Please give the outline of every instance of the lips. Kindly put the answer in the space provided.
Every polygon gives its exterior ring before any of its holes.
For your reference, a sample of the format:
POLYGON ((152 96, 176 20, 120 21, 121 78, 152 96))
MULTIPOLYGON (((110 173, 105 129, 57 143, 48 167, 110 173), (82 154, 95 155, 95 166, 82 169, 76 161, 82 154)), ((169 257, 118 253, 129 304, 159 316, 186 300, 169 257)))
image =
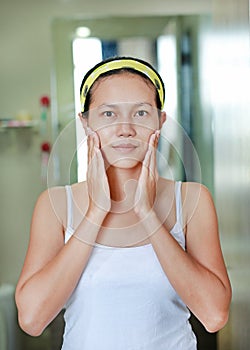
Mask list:
POLYGON ((126 153, 128 153, 134 151, 138 146, 137 144, 133 143, 126 143, 122 142, 124 143, 119 143, 112 145, 112 148, 119 152, 126 153))

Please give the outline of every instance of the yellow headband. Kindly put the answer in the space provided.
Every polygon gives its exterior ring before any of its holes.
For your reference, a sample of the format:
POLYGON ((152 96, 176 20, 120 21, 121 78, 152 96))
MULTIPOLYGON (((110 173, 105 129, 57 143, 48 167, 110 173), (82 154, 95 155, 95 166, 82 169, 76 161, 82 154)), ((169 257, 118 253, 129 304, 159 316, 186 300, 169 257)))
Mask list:
POLYGON ((164 102, 164 89, 163 84, 161 80, 155 71, 148 66, 144 64, 139 61, 132 59, 119 59, 114 61, 105 62, 99 66, 87 77, 81 90, 80 103, 81 101, 82 112, 84 112, 84 109, 86 97, 91 87, 98 78, 103 74, 107 72, 112 70, 116 70, 124 68, 129 68, 142 73, 147 76, 156 88, 158 93, 161 105, 161 108, 163 108, 164 102))

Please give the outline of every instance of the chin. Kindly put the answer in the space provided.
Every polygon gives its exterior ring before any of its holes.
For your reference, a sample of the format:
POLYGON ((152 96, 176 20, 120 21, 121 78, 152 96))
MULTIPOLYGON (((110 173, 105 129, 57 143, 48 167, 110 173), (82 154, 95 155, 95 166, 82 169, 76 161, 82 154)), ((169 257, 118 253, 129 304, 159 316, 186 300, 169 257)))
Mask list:
POLYGON ((111 167, 123 169, 131 169, 137 167, 142 164, 142 158, 141 160, 133 158, 127 158, 123 157, 118 159, 106 159, 106 168, 111 167))

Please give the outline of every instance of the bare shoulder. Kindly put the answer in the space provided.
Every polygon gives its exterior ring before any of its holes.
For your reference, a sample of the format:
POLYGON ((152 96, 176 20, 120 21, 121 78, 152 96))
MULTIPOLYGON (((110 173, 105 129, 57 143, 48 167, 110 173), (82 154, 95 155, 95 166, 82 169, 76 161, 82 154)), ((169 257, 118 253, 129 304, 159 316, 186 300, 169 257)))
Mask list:
POLYGON ((216 210, 213 199, 212 195, 207 187, 199 183, 193 183, 189 182, 187 183, 183 183, 182 189, 183 205, 183 216, 185 228, 186 236, 190 243, 193 237, 196 241, 198 237, 204 239, 205 236, 212 238, 213 236, 217 241, 218 235, 218 222, 216 210))
MULTIPOLYGON (((212 202, 213 202, 212 196, 208 188, 202 184, 195 182, 182 182, 181 188, 182 194, 182 198, 183 206, 192 208, 191 207, 195 206, 199 202, 207 201, 212 202)), ((159 192, 165 195, 167 194, 173 196, 175 196, 175 189, 176 181, 162 178, 160 178, 159 181, 159 192)))
POLYGON ((210 214, 215 213, 215 208, 213 198, 211 193, 207 187, 202 184, 194 182, 184 182, 182 185, 182 191, 183 211, 187 222, 193 217, 196 217, 200 215, 204 216, 206 213, 210 214))
MULTIPOLYGON (((208 219, 212 223, 217 224, 217 218, 214 204, 212 196, 210 192, 207 187, 202 184, 194 182, 182 182, 181 189, 182 204, 183 226, 185 232, 187 233, 187 230, 196 225, 198 226, 206 223, 208 219)), ((175 189, 176 181, 160 178, 159 183, 159 189, 158 189, 161 207, 164 207, 164 212, 168 208, 170 222, 173 223, 176 215, 174 207, 175 207, 175 195, 176 197, 175 189)))
POLYGON ((56 187, 49 188, 43 191, 39 196, 36 203, 34 211, 33 218, 40 215, 44 217, 44 218, 53 217, 59 222, 57 223, 63 224, 65 219, 66 207, 66 196, 65 187, 62 186, 58 187, 60 186, 56 187))
POLYGON ((72 206, 73 215, 74 219, 73 220, 76 225, 78 225, 85 213, 88 207, 89 199, 87 185, 86 181, 82 181, 84 182, 75 183, 71 185, 72 202, 73 208, 72 206))
POLYGON ((182 185, 182 194, 184 194, 184 199, 187 195, 189 199, 200 197, 200 196, 205 197, 211 198, 211 194, 208 188, 204 185, 200 183, 194 182, 183 182, 182 185))
MULTIPOLYGON (((53 219, 54 223, 57 221, 59 225, 65 228, 67 219, 67 197, 66 190, 65 186, 59 186, 53 187, 47 189, 41 193, 37 200, 34 212, 34 217, 41 216, 48 218, 53 219)), ((84 203, 84 189, 86 188, 86 184, 82 182, 83 183, 75 183, 70 186, 71 191, 73 198, 73 203, 78 205, 82 200, 84 203)))
POLYGON ((85 198, 85 197, 87 194, 87 182, 85 181, 81 181, 83 182, 78 182, 71 185, 71 187, 72 193, 75 198, 79 198, 81 197, 85 198))

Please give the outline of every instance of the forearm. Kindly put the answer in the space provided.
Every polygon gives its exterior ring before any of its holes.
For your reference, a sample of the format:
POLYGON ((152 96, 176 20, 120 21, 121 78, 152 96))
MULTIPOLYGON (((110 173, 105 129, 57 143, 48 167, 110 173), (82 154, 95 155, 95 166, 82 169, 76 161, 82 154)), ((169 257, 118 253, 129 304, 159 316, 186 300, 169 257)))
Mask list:
POLYGON ((102 220, 99 221, 99 224, 94 224, 90 217, 85 217, 73 235, 57 254, 41 269, 35 273, 21 285, 17 287, 16 298, 19 314, 19 321, 23 329, 27 332, 33 335, 39 335, 63 307, 76 286, 90 256, 97 236, 99 231, 102 220))
POLYGON ((147 230, 150 241, 153 246, 162 267, 171 284, 183 301, 204 325, 209 331, 214 331, 213 326, 218 323, 218 328, 221 321, 220 318, 227 318, 227 314, 230 300, 230 293, 219 277, 195 260, 188 252, 184 251, 180 245, 166 229, 153 211, 143 222, 145 229, 147 230), (218 322, 215 320, 218 316, 218 322))

